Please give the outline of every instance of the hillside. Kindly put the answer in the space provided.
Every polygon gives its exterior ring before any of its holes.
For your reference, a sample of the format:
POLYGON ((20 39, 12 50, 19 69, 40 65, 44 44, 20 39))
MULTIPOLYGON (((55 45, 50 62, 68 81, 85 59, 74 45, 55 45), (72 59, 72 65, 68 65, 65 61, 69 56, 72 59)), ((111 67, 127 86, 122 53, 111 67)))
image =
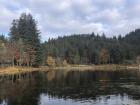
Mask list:
POLYGON ((63 59, 67 60, 68 63, 73 64, 99 64, 112 63, 116 64, 123 63, 135 63, 136 59, 136 58, 140 53, 140 29, 138 29, 129 33, 124 37, 118 36, 120 37, 107 38, 106 35, 95 35, 94 33, 90 34, 85 34, 73 35, 69 36, 59 37, 56 39, 49 39, 48 42, 46 42, 42 44, 44 49, 44 58, 47 58, 45 57, 50 56, 57 60, 58 59, 63 59))

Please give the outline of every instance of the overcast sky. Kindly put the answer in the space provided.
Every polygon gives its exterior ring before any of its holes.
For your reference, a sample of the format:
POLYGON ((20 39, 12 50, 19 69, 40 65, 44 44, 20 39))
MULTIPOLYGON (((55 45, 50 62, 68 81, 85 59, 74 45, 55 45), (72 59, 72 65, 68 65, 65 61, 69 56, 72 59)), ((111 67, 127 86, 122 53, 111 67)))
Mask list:
POLYGON ((19 18, 20 14, 23 12, 31 13, 38 22, 38 28, 40 29, 41 33, 42 40, 46 40, 50 37, 54 37, 76 33, 89 33, 93 32, 98 33, 102 33, 104 32, 108 37, 120 34, 124 35, 125 34, 137 28, 140 28, 140 0, 0 0, 0 33, 2 33, 6 34, 9 32, 9 28, 11 25, 12 20, 15 19, 19 18))

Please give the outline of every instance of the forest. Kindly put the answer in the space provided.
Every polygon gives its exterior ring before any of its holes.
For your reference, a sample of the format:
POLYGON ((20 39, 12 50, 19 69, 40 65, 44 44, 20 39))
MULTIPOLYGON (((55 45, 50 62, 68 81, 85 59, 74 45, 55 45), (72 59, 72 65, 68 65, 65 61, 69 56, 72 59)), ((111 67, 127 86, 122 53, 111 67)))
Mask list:
POLYGON ((19 19, 14 19, 11 25, 9 32, 9 36, 8 38, 3 35, 0 36, 0 62, 1 66, 13 65, 22 66, 32 66, 37 67, 42 65, 55 66, 64 66, 70 64, 83 64, 87 65, 94 64, 98 65, 99 64, 134 64, 139 63, 140 59, 140 29, 136 29, 135 31, 130 32, 127 34, 122 36, 122 35, 110 37, 105 37, 108 36, 103 33, 104 34, 98 35, 100 34, 95 34, 93 29, 92 33, 85 34, 81 34, 65 35, 61 37, 55 38, 49 38, 47 41, 43 42, 39 41, 42 39, 40 37, 41 33, 39 29, 38 31, 37 25, 37 21, 33 18, 31 14, 22 13, 19 19))
POLYGON ((139 58, 140 50, 140 40, 139 42, 140 36, 140 29, 136 29, 136 30, 129 33, 123 37, 120 35, 117 37, 115 36, 111 38, 106 37, 106 35, 105 34, 101 35, 92 33, 90 34, 77 34, 69 36, 59 37, 56 39, 50 39, 44 43, 42 43, 43 48, 44 50, 44 54, 45 58, 48 56, 52 56, 56 61, 60 59, 66 60, 68 63, 73 64, 132 64, 139 63, 140 56, 139 58))

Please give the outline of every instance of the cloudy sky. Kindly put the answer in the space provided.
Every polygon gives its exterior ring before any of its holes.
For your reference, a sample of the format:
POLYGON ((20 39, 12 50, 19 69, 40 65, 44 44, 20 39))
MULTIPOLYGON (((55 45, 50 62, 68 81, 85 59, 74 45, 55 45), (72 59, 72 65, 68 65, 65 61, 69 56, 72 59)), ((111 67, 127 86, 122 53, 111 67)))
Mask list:
POLYGON ((0 0, 0 33, 6 34, 9 32, 9 28, 13 19, 17 19, 23 11, 24 12, 31 13, 38 22, 38 28, 40 29, 41 33, 42 40, 46 40, 50 37, 55 37, 59 36, 72 34, 77 33, 89 33, 93 32, 98 33, 103 33, 103 32, 109 37, 113 36, 114 35, 122 34, 123 35, 137 28, 140 28, 140 0, 0 0))

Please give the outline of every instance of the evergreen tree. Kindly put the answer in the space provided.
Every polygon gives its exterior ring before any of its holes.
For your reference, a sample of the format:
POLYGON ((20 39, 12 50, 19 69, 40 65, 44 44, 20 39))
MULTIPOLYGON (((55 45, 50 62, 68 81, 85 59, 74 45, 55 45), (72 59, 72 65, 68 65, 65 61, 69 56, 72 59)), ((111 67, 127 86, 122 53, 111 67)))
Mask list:
POLYGON ((16 20, 14 19, 12 23, 12 25, 10 29, 10 33, 9 33, 11 41, 18 41, 19 39, 18 26, 18 20, 16 20))
POLYGON ((39 35, 40 33, 38 29, 37 30, 37 25, 35 19, 34 20, 31 14, 29 14, 23 13, 18 20, 14 21, 16 20, 13 21, 12 26, 10 30, 10 38, 12 41, 16 41, 16 42, 21 39, 23 40, 24 46, 24 51, 28 53, 29 53, 30 63, 30 65, 36 66, 40 65, 41 62, 40 51, 41 53, 40 49, 41 51, 40 46, 40 39, 39 35))

